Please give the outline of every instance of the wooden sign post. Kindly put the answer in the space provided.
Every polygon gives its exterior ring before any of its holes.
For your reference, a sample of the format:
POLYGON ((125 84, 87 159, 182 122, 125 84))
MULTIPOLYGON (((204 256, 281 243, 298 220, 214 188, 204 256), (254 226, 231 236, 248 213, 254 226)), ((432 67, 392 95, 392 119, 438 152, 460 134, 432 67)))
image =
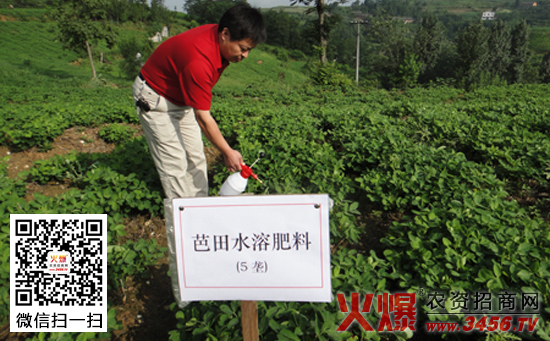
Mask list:
POLYGON ((258 321, 257 306, 257 301, 241 301, 241 315, 242 325, 243 341, 258 341, 259 339, 258 321))

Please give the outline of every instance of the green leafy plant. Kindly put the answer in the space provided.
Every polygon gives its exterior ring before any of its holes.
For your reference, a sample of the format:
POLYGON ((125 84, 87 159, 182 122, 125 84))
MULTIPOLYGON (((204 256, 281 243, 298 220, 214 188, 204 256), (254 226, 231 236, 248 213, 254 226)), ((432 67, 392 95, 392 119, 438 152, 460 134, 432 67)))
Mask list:
POLYGON ((422 62, 419 61, 419 56, 412 54, 407 56, 399 66, 397 74, 394 81, 399 87, 404 88, 414 87, 417 83, 417 81, 423 67, 422 62))
POLYGON ((153 50, 153 44, 151 40, 145 38, 139 39, 134 36, 124 39, 122 39, 118 45, 118 47, 123 58, 121 62, 121 68, 127 78, 134 79, 137 75, 141 67, 153 50))
POLYGON ((327 62, 320 62, 316 61, 310 63, 308 69, 312 80, 314 84, 319 85, 333 86, 337 87, 348 86, 354 85, 353 84, 352 80, 338 70, 338 68, 335 63, 327 62))
POLYGON ((167 249, 159 246, 155 239, 148 241, 141 239, 134 243, 130 241, 123 245, 109 245, 107 249, 108 279, 110 288, 117 288, 121 285, 121 281, 125 282, 127 276, 146 276, 149 267, 157 264, 159 258, 163 257, 167 249))
POLYGON ((100 129, 98 132, 99 137, 108 143, 115 143, 117 144, 125 141, 131 138, 136 131, 136 129, 126 126, 114 123, 100 129))

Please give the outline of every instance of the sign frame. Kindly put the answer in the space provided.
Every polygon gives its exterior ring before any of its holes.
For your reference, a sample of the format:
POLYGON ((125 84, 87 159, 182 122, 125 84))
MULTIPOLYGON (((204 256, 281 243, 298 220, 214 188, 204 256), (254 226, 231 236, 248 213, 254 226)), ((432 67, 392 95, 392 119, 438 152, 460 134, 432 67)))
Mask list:
POLYGON ((327 194, 296 195, 226 196, 216 197, 172 198, 173 223, 179 291, 182 301, 216 300, 328 302, 332 301, 330 261, 330 248, 329 213, 331 201, 327 194), (239 264, 233 269, 235 259, 244 254, 251 255, 263 255, 266 271, 262 274, 249 272, 244 275, 239 273, 239 264), (260 236, 260 229, 262 236, 275 242, 278 236, 280 247, 281 235, 287 239, 286 248, 275 250, 275 244, 256 249, 257 244, 252 248, 251 241, 260 236), (217 233, 225 238, 224 249, 211 250, 213 236, 217 233), (233 242, 237 243, 237 238, 229 238, 238 235, 240 240, 244 234, 248 238, 249 245, 238 253, 233 242), (203 252, 199 252, 197 245, 199 238, 203 238, 201 246, 203 252))

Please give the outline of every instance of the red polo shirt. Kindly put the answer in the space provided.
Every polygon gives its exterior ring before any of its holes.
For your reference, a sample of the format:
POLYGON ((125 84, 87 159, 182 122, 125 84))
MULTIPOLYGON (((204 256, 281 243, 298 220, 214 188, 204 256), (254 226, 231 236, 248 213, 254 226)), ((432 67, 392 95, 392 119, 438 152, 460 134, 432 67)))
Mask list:
POLYGON ((212 24, 194 28, 170 38, 159 45, 143 66, 141 72, 148 85, 159 94, 175 104, 201 110, 210 110, 212 97, 211 90, 216 83, 229 62, 221 57, 218 36, 218 25, 212 24))

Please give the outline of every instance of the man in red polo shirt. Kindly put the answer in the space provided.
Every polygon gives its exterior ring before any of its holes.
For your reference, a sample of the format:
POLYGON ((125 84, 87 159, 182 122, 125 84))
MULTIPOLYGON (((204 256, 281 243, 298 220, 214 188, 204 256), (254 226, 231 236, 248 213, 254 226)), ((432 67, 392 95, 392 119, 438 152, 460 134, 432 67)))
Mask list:
POLYGON ((207 166, 201 135, 201 131, 216 148, 223 154, 226 167, 231 172, 240 171, 243 163, 241 154, 229 146, 210 113, 212 95, 211 90, 218 80, 222 72, 231 62, 236 63, 247 57, 249 52, 259 43, 265 41, 265 30, 262 16, 258 10, 246 5, 237 5, 228 10, 221 19, 219 24, 204 25, 184 32, 165 41, 157 48, 144 65, 133 86, 133 93, 141 123, 167 198, 208 196, 207 166))

